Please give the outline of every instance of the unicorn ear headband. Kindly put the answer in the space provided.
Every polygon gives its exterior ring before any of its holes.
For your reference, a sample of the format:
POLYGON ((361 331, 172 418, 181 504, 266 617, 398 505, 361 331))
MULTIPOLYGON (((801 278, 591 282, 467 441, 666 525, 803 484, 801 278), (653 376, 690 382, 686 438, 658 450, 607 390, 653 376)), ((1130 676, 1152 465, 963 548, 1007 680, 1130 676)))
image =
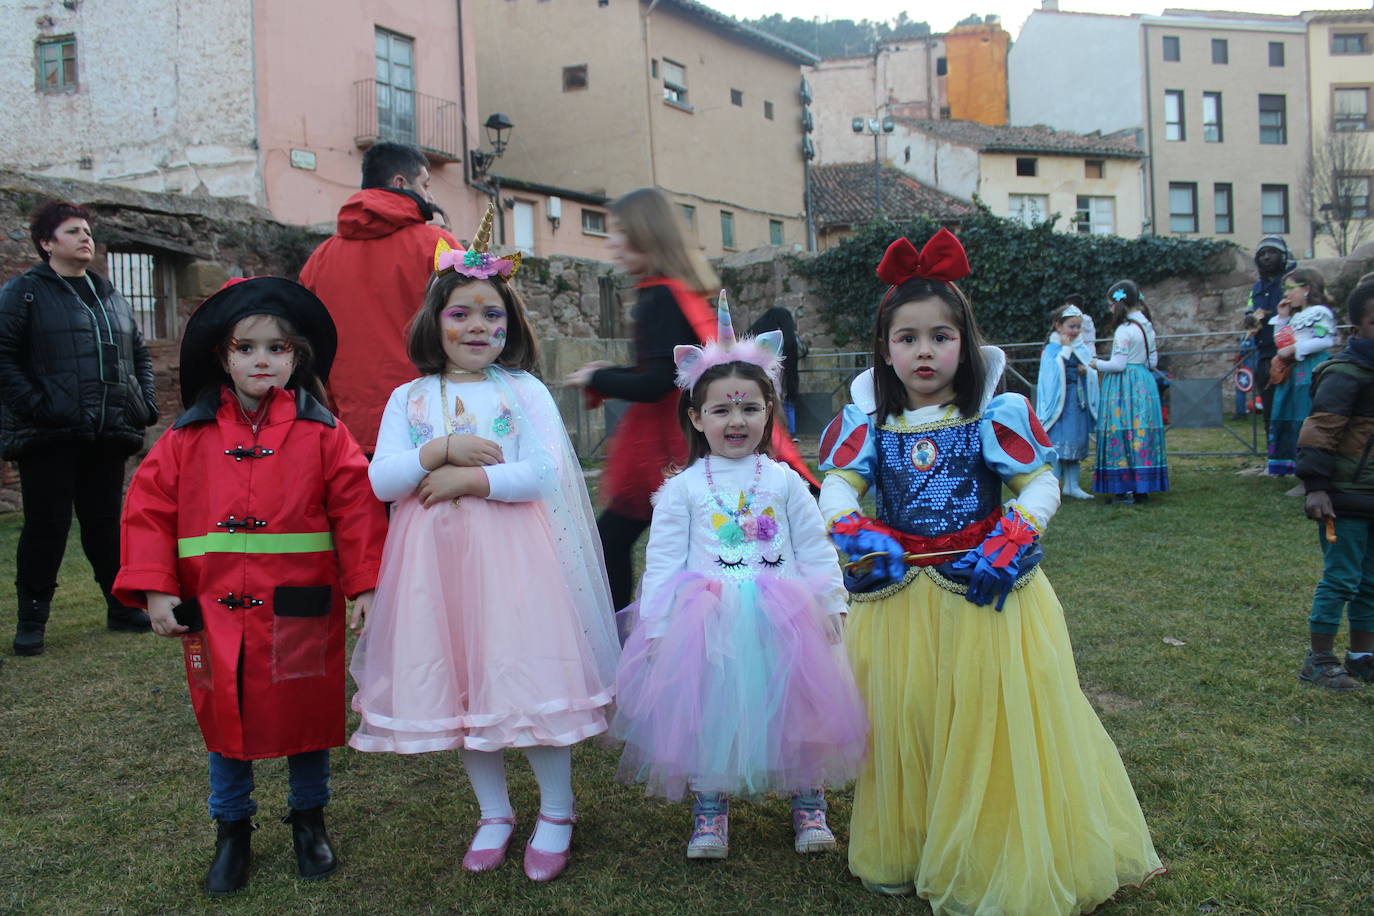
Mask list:
POLYGON ((465 276, 480 279, 488 279, 496 275, 505 280, 510 280, 519 268, 522 256, 518 252, 506 258, 495 258, 488 252, 495 206, 489 203, 476 234, 467 250, 451 248, 442 238, 437 241, 434 256, 434 271, 436 275, 452 270, 465 276))
POLYGON ((919 252, 908 238, 901 237, 890 244, 876 270, 878 278, 890 286, 883 302, 904 282, 917 277, 954 283, 971 273, 965 250, 954 234, 942 227, 919 252))
POLYGON ((776 389, 782 361, 783 333, 779 330, 768 331, 751 338, 736 341, 729 309, 726 292, 722 289, 719 295, 717 313, 718 323, 716 340, 702 347, 691 345, 679 345, 674 348, 673 357, 677 370, 675 382, 679 388, 690 391, 708 368, 732 362, 746 362, 760 367, 770 377, 776 389))

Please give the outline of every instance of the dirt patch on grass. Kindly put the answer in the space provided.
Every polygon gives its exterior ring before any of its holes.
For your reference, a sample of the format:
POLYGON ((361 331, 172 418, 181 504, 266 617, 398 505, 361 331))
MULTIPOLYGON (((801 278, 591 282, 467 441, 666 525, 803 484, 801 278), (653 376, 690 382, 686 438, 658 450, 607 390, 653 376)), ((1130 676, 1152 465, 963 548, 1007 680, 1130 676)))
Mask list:
POLYGON ((1093 706, 1100 713, 1114 713, 1134 709, 1142 705, 1142 701, 1126 695, 1093 685, 1084 685, 1083 690, 1093 706))

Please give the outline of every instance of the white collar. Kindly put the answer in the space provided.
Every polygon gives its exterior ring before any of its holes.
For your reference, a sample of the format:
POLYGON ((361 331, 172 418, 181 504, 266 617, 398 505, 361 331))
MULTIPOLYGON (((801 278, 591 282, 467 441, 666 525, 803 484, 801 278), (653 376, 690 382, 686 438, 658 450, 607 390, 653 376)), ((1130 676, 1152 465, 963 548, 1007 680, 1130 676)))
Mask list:
MULTIPOLYGON (((995 394, 1007 364, 1005 353, 999 347, 985 345, 980 348, 985 364, 986 371, 979 409, 983 410, 995 394)), ((877 410, 876 397, 873 380, 873 369, 869 368, 860 373, 850 384, 851 401, 865 413, 871 415, 877 410)))

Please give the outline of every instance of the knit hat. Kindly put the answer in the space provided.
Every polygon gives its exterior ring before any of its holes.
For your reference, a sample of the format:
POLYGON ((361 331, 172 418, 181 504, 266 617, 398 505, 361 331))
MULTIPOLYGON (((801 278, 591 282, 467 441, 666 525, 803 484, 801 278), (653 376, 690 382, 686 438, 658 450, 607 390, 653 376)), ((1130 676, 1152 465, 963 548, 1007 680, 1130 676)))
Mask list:
POLYGON ((1286 259, 1291 255, 1282 237, 1275 235, 1269 235, 1261 239, 1254 252, 1257 256, 1262 249, 1270 248, 1278 250, 1286 259))

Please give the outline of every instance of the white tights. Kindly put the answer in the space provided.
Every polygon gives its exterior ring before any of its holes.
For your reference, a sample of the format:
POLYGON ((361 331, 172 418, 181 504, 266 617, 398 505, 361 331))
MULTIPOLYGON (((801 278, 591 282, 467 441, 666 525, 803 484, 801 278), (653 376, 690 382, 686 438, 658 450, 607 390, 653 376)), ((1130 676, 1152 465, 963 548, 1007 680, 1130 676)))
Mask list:
MULTIPOLYGON (((536 746, 523 749, 540 788, 540 813, 552 818, 570 818, 575 810, 571 782, 571 749, 567 747, 536 746)), ((512 817, 514 813, 508 795, 503 752, 464 749, 461 755, 479 805, 482 818, 512 817)), ((537 824, 532 844, 537 849, 547 852, 560 852, 568 848, 573 825, 551 824, 541 820, 537 824)), ((491 824, 479 828, 472 842, 472 848, 477 850, 497 848, 506 842, 514 827, 507 824, 491 824)))

